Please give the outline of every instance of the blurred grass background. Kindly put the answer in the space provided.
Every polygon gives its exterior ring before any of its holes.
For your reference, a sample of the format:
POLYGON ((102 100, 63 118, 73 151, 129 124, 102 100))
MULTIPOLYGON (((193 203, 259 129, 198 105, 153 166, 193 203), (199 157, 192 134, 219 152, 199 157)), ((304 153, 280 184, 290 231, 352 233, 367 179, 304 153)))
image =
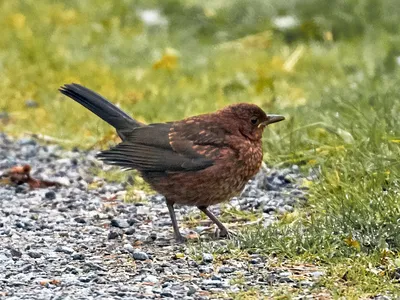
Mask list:
POLYGON ((235 102, 251 102, 259 105, 267 111, 287 115, 287 121, 270 127, 264 137, 265 159, 268 164, 300 164, 303 169, 316 168, 321 174, 318 184, 311 184, 309 205, 283 217, 280 223, 267 229, 252 228, 245 232, 241 247, 276 255, 283 259, 310 261, 327 266, 328 274, 321 282, 321 287, 329 288, 332 296, 352 298, 368 297, 387 292, 397 294, 400 269, 399 186, 400 98, 400 7, 397 0, 254 0, 210 1, 189 0, 49 1, 0 1, 0 130, 16 136, 28 133, 38 133, 60 139, 67 147, 78 146, 82 148, 104 147, 113 136, 112 128, 56 91, 63 83, 78 82, 101 93, 143 122, 169 121, 204 112, 209 112, 235 102))

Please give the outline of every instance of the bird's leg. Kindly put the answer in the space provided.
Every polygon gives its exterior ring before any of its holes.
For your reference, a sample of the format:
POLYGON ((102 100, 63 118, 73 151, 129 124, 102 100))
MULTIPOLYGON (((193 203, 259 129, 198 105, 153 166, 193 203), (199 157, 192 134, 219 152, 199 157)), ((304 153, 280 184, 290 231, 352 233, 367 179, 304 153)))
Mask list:
POLYGON ((223 223, 219 221, 217 217, 211 212, 210 212, 206 206, 198 206, 198 210, 199 209, 213 221, 218 227, 220 231, 220 236, 225 236, 223 237, 229 236, 229 234, 228 230, 223 223))
POLYGON ((174 203, 167 200, 167 205, 172 223, 173 228, 176 241, 179 243, 182 243, 186 241, 186 240, 181 234, 179 230, 178 224, 175 213, 173 205, 174 205, 174 203))

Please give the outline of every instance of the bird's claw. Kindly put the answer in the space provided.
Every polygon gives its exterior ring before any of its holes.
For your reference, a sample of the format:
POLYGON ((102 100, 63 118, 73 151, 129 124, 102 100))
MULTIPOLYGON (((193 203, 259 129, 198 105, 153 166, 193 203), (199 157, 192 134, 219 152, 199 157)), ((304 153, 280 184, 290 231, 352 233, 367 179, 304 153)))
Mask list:
POLYGON ((238 233, 234 231, 226 229, 227 228, 220 230, 222 229, 216 228, 215 232, 214 234, 216 238, 223 238, 232 239, 237 237, 238 235, 238 233))
POLYGON ((181 244, 182 244, 186 243, 188 239, 185 237, 181 235, 175 237, 176 243, 181 244))

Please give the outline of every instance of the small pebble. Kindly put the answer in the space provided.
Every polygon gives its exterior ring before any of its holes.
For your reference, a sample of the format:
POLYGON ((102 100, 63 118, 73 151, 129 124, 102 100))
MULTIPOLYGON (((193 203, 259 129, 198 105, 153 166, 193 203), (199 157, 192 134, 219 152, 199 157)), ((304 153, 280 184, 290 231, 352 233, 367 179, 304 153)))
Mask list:
MULTIPOLYGON (((220 276, 213 274, 211 278, 211 280, 222 280, 222 278, 220 276)), ((232 273, 230 272, 224 272, 227 273, 232 273)))
POLYGON ((299 283, 301 287, 305 288, 309 288, 313 286, 314 284, 314 283, 310 281, 304 280, 305 281, 300 281, 299 283))
POLYGON ((202 273, 213 273, 214 269, 212 267, 206 266, 200 266, 199 268, 199 272, 202 273))
POLYGON ((121 237, 121 233, 117 231, 111 230, 110 230, 108 234, 108 238, 109 240, 116 239, 120 237, 121 237))
POLYGON ((127 220, 121 219, 112 219, 111 222, 111 226, 119 228, 126 228, 130 226, 127 220))
POLYGON ((137 250, 135 251, 131 254, 134 259, 137 260, 142 260, 142 261, 150 259, 149 258, 149 257, 147 253, 137 250))
POLYGON ((74 253, 74 250, 72 248, 64 246, 59 246, 61 247, 57 247, 55 250, 55 252, 61 252, 66 254, 70 254, 74 253))
POLYGON ((292 273, 290 272, 285 272, 287 271, 279 273, 279 276, 283 277, 287 277, 292 276, 292 273))
POLYGON ((221 273, 231 273, 235 271, 236 270, 232 267, 227 266, 223 266, 219 268, 218 272, 221 273))
POLYGON ((76 220, 74 221, 81 224, 85 224, 86 222, 86 220, 85 219, 80 217, 77 217, 73 220, 76 220))
POLYGON ((45 198, 50 200, 54 200, 56 197, 56 193, 53 191, 49 191, 45 193, 45 198))
POLYGON ((30 108, 34 108, 38 107, 38 103, 34 100, 33 99, 29 99, 25 101, 25 106, 30 108))
POLYGON ((264 212, 269 214, 274 212, 278 209, 275 207, 271 206, 267 206, 263 208, 263 212, 264 212))
POLYGON ((20 258, 22 256, 22 252, 14 248, 10 248, 10 252, 12 257, 20 258))
POLYGON ((86 283, 90 282, 91 280, 91 278, 86 276, 81 276, 83 277, 79 277, 79 281, 86 283))
POLYGON ((194 295, 197 291, 197 289, 191 285, 190 284, 189 289, 187 292, 187 296, 190 296, 194 295))
POLYGON ((205 279, 207 280, 203 280, 203 284, 207 286, 211 286, 220 287, 222 286, 222 282, 219 280, 205 279))
POLYGON ((84 254, 80 253, 75 253, 71 255, 72 259, 75 260, 84 260, 85 258, 84 254))
POLYGON ((203 253, 202 257, 202 261, 205 263, 211 263, 213 260, 213 255, 209 253, 203 253))
POLYGON ((42 255, 41 253, 34 251, 28 251, 27 253, 31 258, 35 258, 36 259, 41 257, 42 255))
POLYGON ((133 235, 135 232, 135 228, 131 227, 129 228, 128 228, 125 230, 124 231, 125 234, 128 235, 133 235))
POLYGON ((279 278, 278 282, 281 283, 293 283, 294 281, 294 280, 288 277, 283 277, 279 278))
POLYGON ((311 275, 311 276, 315 278, 320 278, 320 277, 325 275, 325 272, 321 271, 316 271, 309 274, 311 275))
POLYGON ((161 293, 160 292, 161 297, 166 297, 173 298, 174 296, 172 293, 169 289, 163 289, 161 293))
POLYGON ((146 276, 143 280, 145 282, 158 283, 159 280, 158 280, 157 276, 151 275, 146 276))
POLYGON ((135 252, 135 249, 131 244, 127 243, 129 244, 124 244, 123 248, 127 251, 132 253, 135 252))

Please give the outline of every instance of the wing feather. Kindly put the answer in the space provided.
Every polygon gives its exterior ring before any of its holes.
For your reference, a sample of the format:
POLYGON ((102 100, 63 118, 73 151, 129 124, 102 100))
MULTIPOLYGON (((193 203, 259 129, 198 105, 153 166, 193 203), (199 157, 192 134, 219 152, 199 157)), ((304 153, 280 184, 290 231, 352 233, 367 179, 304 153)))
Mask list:
POLYGON ((142 172, 149 173, 147 172, 163 173, 185 171, 192 171, 204 169, 213 165, 215 156, 219 154, 219 149, 224 146, 224 132, 211 123, 197 122, 196 120, 187 122, 190 118, 182 121, 173 123, 158 123, 136 128, 129 133, 125 134, 125 140, 113 148, 99 153, 97 157, 108 164, 120 166, 126 169, 136 169, 142 172))

